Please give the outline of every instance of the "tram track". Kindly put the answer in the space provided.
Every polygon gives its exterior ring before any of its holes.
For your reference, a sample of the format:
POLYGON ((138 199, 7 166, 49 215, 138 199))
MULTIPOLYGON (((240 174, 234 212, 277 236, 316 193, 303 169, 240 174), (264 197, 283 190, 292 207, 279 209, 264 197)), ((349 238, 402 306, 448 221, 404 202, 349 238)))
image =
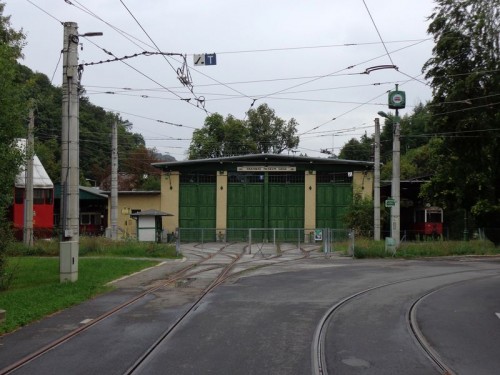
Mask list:
MULTIPOLYGON (((311 349, 311 357, 312 371, 313 375, 328 375, 329 373, 327 366, 326 343, 327 328, 332 325, 333 316, 341 309, 354 300, 373 291, 397 285, 425 279, 475 272, 471 270, 438 274, 429 276, 410 278, 382 284, 367 288, 345 297, 328 309, 319 322, 314 333, 311 349)), ((465 282, 472 280, 477 280, 492 277, 495 275, 487 275, 447 283, 444 285, 425 292, 413 301, 407 311, 407 319, 408 329, 415 341, 436 369, 443 375, 456 375, 453 370, 441 357, 424 336, 417 323, 416 314, 418 306, 425 298, 441 290, 465 282)))
MULTIPOLYGON (((155 347, 161 344, 168 336, 201 302, 203 298, 218 286, 230 278, 240 276, 244 273, 252 270, 257 260, 253 259, 241 262, 242 258, 246 251, 246 245, 239 251, 230 247, 235 243, 226 243, 214 251, 196 249, 189 249, 183 252, 188 254, 197 260, 168 275, 167 279, 157 283, 138 294, 87 322, 83 325, 65 334, 0 370, 0 375, 12 374, 27 364, 36 360, 58 347, 86 332, 105 320, 114 316, 148 296, 165 288, 170 287, 181 281, 191 279, 204 274, 209 274, 208 278, 219 269, 219 272, 201 292, 200 296, 186 309, 170 327, 166 329, 144 354, 137 360, 135 364, 124 373, 130 374, 148 357, 155 347), (231 273, 237 263, 245 269, 231 273)), ((297 258, 278 261, 270 260, 269 264, 261 265, 257 268, 272 266, 304 259, 306 255, 302 252, 297 258)), ((282 254, 278 254, 275 258, 281 258, 282 254)))
MULTIPOLYGON (((28 363, 35 360, 40 357, 59 346, 83 333, 99 323, 117 314, 121 311, 139 301, 145 297, 161 289, 171 285, 182 279, 189 278, 202 273, 222 267, 219 265, 210 267, 207 269, 198 270, 191 272, 195 268, 212 259, 218 254, 222 253, 225 248, 232 244, 226 244, 215 252, 206 254, 194 263, 188 265, 168 276, 167 280, 151 287, 120 304, 100 315, 94 318, 85 324, 52 341, 33 352, 16 361, 8 366, 0 370, 0 375, 6 375, 14 372, 24 366, 28 363)), ((232 259, 231 266, 240 258, 229 257, 232 259)))

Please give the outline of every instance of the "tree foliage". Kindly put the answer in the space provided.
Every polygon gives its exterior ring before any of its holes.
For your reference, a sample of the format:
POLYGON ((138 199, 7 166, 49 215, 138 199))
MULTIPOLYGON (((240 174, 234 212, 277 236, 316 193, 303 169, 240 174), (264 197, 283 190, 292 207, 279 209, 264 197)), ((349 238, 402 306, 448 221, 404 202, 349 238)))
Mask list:
POLYGON ((16 146, 15 138, 21 135, 23 119, 26 114, 22 94, 23 86, 19 79, 16 60, 22 56, 22 48, 24 44, 24 36, 21 31, 14 30, 11 26, 9 17, 3 15, 5 4, 0 2, 0 182, 0 289, 7 288, 12 276, 7 271, 7 263, 6 250, 11 238, 9 225, 5 219, 8 207, 12 204, 12 196, 14 189, 15 179, 23 159, 20 151, 16 146))
POLYGON ((254 153, 280 153, 285 150, 297 147, 299 139, 296 135, 298 125, 295 119, 291 118, 288 122, 276 116, 275 111, 267 106, 267 104, 263 104, 258 107, 248 111, 246 120, 240 120, 231 115, 225 118, 217 113, 208 116, 202 128, 194 131, 191 143, 188 151, 190 159, 213 158, 254 153))
POLYGON ((427 196, 435 200, 439 200, 443 206, 452 208, 461 207, 471 211, 484 226, 493 214, 500 215, 500 158, 499 147, 500 115, 498 99, 500 84, 500 44, 499 40, 500 20, 500 0, 436 0, 437 6, 430 18, 429 33, 433 34, 435 42, 432 58, 428 60, 424 67, 427 78, 432 79, 433 99, 429 107, 431 118, 430 125, 433 132, 443 135, 437 151, 441 158, 430 183, 426 186, 424 191, 427 196))
POLYGON ((255 144, 258 153, 271 153, 278 154, 287 149, 292 149, 297 147, 299 143, 299 138, 296 134, 298 124, 294 117, 287 122, 275 115, 275 111, 266 104, 262 104, 255 109, 250 109, 247 114, 248 119, 247 124, 251 138, 255 144))
POLYGON ((348 141, 342 148, 339 154, 340 159, 350 160, 369 161, 373 160, 373 156, 374 150, 373 146, 374 144, 374 137, 369 137, 366 133, 358 140, 354 138, 348 141))

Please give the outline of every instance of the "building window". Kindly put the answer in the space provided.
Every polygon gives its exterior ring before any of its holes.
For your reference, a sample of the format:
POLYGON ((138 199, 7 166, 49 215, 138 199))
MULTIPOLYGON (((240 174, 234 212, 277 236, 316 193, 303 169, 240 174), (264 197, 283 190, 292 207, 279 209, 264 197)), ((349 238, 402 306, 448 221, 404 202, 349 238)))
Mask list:
POLYGON ((192 174, 182 174, 180 177, 180 182, 183 183, 216 183, 216 175, 214 174, 200 174, 194 173, 192 174))
POLYGON ((34 189, 33 192, 33 203, 36 204, 43 204, 45 203, 44 198, 44 190, 42 189, 34 189))
POLYGON ((318 172, 316 176, 316 182, 319 183, 351 183, 352 181, 352 172, 327 173, 323 172, 318 172))
POLYGON ((270 172, 269 177, 269 182, 272 183, 304 183, 305 179, 304 173, 289 174, 277 173, 271 174, 270 172))
POLYGON ((24 189, 16 188, 15 191, 15 203, 18 204, 23 204, 24 198, 24 189))
POLYGON ((49 204, 53 204, 53 190, 49 189, 45 190, 45 203, 51 205, 49 204))
POLYGON ((233 172, 229 172, 228 175, 228 182, 231 183, 238 183, 257 184, 264 183, 264 174, 262 173, 245 173, 233 172))

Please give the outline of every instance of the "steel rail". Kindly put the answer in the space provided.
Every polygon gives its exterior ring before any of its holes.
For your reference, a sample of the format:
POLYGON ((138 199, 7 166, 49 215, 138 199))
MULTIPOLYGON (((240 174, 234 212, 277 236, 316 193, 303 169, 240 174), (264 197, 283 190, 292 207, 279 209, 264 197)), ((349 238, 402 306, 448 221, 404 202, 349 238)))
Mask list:
MULTIPOLYGON (((323 316, 320 320, 313 335, 313 339, 311 348, 312 370, 313 375, 328 375, 326 360, 325 348, 326 328, 333 316, 335 312, 348 302, 362 295, 378 289, 412 281, 458 274, 465 273, 477 272, 477 270, 467 270, 428 276, 411 278, 383 284, 368 288, 348 296, 344 298, 330 308, 323 316)), ((412 321, 410 332, 419 344, 433 364, 443 372, 443 375, 453 375, 455 374, 440 358, 432 347, 428 344, 421 332, 413 330, 416 326, 416 320, 412 321), (420 336, 416 336, 416 332, 420 332, 420 336)), ((471 279, 449 283, 439 288, 426 293, 417 300, 417 301, 422 299, 438 290, 464 282, 472 280, 471 279)), ((415 306, 418 303, 414 302, 409 310, 410 322, 413 314, 413 319, 416 319, 415 306)), ((496 275, 490 275, 473 278, 473 280, 491 277, 496 275)))
POLYGON ((209 254, 204 258, 175 272, 164 282, 148 289, 142 292, 130 299, 104 313, 82 326, 75 329, 45 345, 32 353, 25 356, 6 367, 0 370, 0 375, 7 375, 20 368, 32 361, 42 356, 53 349, 68 341, 102 321, 115 314, 127 307, 135 303, 146 296, 183 278, 211 270, 200 270, 194 273, 188 275, 187 273, 192 269, 209 260, 222 251, 227 245, 221 248, 216 252, 209 254))
POLYGON ((142 356, 137 359, 135 363, 124 372, 125 375, 129 375, 134 373, 147 359, 154 351, 183 321, 192 311, 196 309, 207 294, 208 294, 228 278, 228 273, 236 263, 244 254, 245 250, 243 250, 240 255, 240 256, 232 260, 221 272, 216 278, 202 293, 190 307, 185 312, 181 314, 173 324, 163 332, 157 340, 144 352, 142 356))

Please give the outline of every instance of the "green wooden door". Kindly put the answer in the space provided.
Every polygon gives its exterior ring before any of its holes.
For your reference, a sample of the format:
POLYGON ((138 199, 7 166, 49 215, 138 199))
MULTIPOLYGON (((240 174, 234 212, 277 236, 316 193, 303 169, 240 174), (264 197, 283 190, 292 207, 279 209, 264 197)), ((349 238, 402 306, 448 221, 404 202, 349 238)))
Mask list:
MULTIPOLYGON (((303 228, 304 224, 304 183, 292 183, 288 184, 278 183, 270 183, 268 187, 269 189, 269 200, 268 204, 269 208, 268 223, 268 228, 303 228)), ((278 240, 284 240, 295 239, 298 232, 291 230, 286 231, 277 231, 276 235, 278 240)))
POLYGON ((346 227, 343 219, 348 207, 352 201, 352 185, 349 183, 317 183, 316 210, 316 228, 326 228, 341 229, 346 227))
POLYGON ((188 241, 215 241, 216 213, 216 185, 213 183, 181 183, 179 201, 179 223, 181 230, 181 239, 188 241), (207 230, 202 233, 201 228, 208 228, 214 230, 207 230), (189 228, 197 228, 195 229, 187 229, 189 228))
POLYGON ((229 183, 228 187, 227 204, 227 239, 231 241, 236 240, 247 240, 248 236, 248 228, 264 228, 264 183, 229 183))

